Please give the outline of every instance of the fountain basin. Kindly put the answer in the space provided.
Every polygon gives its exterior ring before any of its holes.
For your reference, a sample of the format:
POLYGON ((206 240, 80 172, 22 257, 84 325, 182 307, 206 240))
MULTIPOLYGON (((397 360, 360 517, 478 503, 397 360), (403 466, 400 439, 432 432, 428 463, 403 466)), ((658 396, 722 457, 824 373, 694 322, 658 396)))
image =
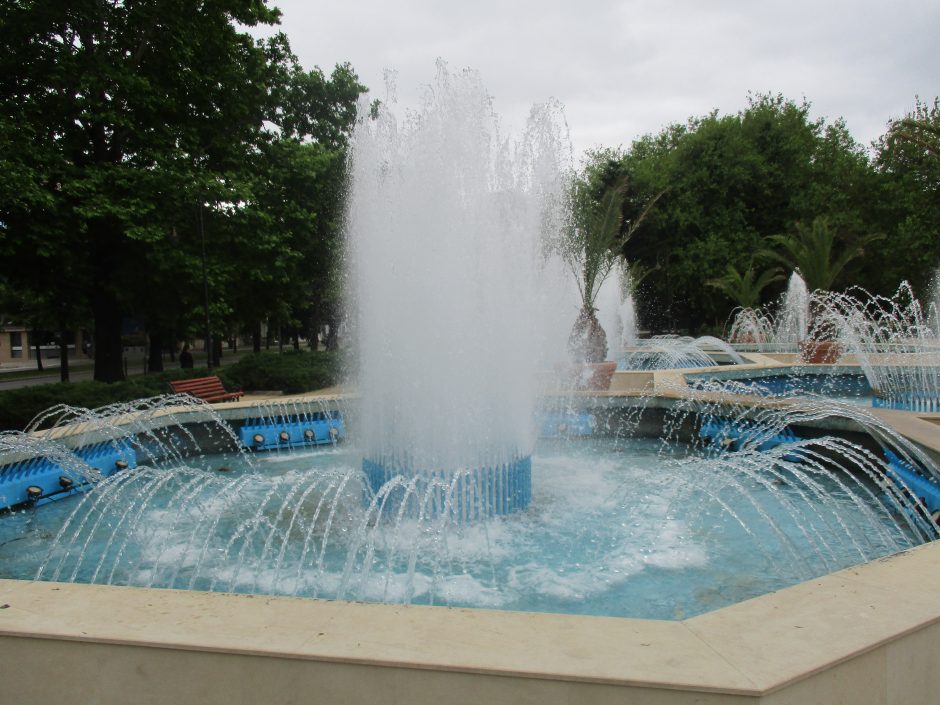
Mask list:
MULTIPOLYGON (((17 703, 94 699, 103 703, 126 702, 127 692, 154 693, 151 702, 248 702, 293 697, 299 688, 314 689, 330 701, 441 702, 517 702, 530 696, 546 703, 578 701, 606 702, 709 703, 849 702, 858 703, 928 703, 940 684, 934 665, 940 656, 940 613, 933 587, 940 578, 937 542, 679 622, 393 605, 366 605, 347 602, 0 580, 0 636, 5 648, 0 673, 6 683, 17 682, 17 703), (32 664, 64 661, 75 666, 68 679, 17 679, 32 664), (108 661, 108 674, 102 677, 94 664, 108 661)), ((610 408, 630 401, 610 395, 592 400, 593 407, 610 408)), ((248 413, 237 405, 223 405, 219 414, 235 419, 248 413)), ((674 400, 653 398, 649 408, 669 407, 674 400)), ((906 419, 910 414, 884 412, 888 417, 906 419)))
POLYGON ((830 365, 823 367, 784 366, 742 370, 720 370, 685 374, 685 380, 694 387, 705 387, 712 383, 727 383, 728 392, 754 394, 760 396, 792 396, 802 394, 818 395, 841 402, 869 407, 873 405, 875 395, 863 373, 857 366, 830 365))
POLYGON ((289 702, 298 691, 315 692, 328 702, 440 703, 516 703, 530 699, 546 704, 647 702, 664 705, 851 702, 855 705, 912 705, 931 702, 940 685, 935 663, 940 656, 940 608, 934 592, 940 576, 940 544, 935 543, 682 622, 345 603, 302 599, 0 580, 0 643, 5 655, 0 673, 21 704, 94 700, 105 705, 127 703, 128 692, 147 694, 148 703, 289 702), (69 663, 69 678, 18 678, 40 664, 69 663))

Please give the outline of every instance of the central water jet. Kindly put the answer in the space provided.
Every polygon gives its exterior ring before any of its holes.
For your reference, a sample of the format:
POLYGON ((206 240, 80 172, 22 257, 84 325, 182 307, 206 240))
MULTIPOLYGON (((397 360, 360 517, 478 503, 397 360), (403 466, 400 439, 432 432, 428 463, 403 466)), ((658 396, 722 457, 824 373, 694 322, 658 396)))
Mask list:
POLYGON ((489 516, 525 508, 531 494, 530 456, 535 439, 533 416, 537 392, 535 371, 553 345, 550 321, 558 319, 557 305, 546 293, 566 290, 563 285, 545 286, 554 269, 544 260, 545 242, 557 236, 564 219, 565 176, 571 165, 567 131, 557 103, 533 107, 523 137, 515 142, 501 140, 491 98, 473 71, 451 74, 441 62, 419 110, 397 119, 392 98, 360 121, 353 138, 347 235, 350 252, 349 307, 358 345, 363 466, 377 502, 405 502, 407 512, 422 515, 451 511, 459 518, 489 516))

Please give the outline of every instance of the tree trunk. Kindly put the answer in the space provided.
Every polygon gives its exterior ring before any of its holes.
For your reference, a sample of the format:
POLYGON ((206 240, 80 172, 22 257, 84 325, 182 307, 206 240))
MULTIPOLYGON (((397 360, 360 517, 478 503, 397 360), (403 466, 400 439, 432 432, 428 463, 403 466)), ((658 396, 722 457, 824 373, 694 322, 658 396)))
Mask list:
POLYGON ((102 287, 95 293, 92 303, 92 312, 95 324, 94 335, 95 362, 93 380, 110 383, 123 380, 125 376, 123 364, 122 329, 122 314, 115 295, 102 287))
POLYGON ((252 331, 252 349, 253 353, 261 353, 261 341, 262 337, 261 330, 261 323, 259 319, 254 325, 252 331))
POLYGON ((33 342, 35 350, 37 365, 37 369, 41 372, 44 368, 42 358, 42 354, 40 344, 40 337, 37 331, 32 331, 33 338, 33 342))
POLYGON ((70 374, 68 352, 67 331, 61 330, 59 334, 60 366, 60 381, 65 383, 70 381, 70 374))
POLYGON ((222 347, 222 338, 220 334, 216 336, 213 336, 212 343, 211 357, 212 359, 212 367, 221 367, 222 347))
POLYGON ((149 335, 149 348, 147 368, 148 372, 160 372, 164 371, 163 359, 162 354, 163 350, 162 341, 162 336, 160 333, 152 332, 149 335))
POLYGON ((320 322, 318 317, 312 317, 310 324, 309 346, 311 351, 316 351, 318 350, 320 322))
POLYGON ((569 336, 568 345, 570 354, 573 361, 580 364, 589 363, 598 363, 605 360, 608 348, 606 334, 596 317, 594 310, 588 306, 583 306, 569 336))
POLYGON ((332 317, 328 319, 328 332, 326 342, 326 350, 334 352, 338 350, 338 330, 337 321, 332 317))

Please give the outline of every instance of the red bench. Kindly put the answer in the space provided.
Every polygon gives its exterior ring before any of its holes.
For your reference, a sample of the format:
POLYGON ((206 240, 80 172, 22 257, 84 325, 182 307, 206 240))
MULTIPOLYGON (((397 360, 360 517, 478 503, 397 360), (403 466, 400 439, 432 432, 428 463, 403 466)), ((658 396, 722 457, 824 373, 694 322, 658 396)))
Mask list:
POLYGON ((171 381, 170 386, 175 393, 184 393, 209 402, 227 401, 239 399, 245 393, 242 391, 230 392, 224 389, 218 375, 205 377, 171 381))

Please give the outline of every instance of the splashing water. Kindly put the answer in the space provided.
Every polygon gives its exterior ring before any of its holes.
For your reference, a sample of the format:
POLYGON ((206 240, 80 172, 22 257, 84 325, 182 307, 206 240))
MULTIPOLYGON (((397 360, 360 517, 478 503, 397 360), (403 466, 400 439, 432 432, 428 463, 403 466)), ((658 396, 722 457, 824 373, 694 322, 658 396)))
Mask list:
POLYGON ((810 324, 810 295, 805 282, 798 271, 794 271, 789 278, 787 290, 782 297, 775 330, 772 342, 781 345, 790 345, 794 346, 806 339, 810 324))
POLYGON ((876 395, 876 405, 930 412, 940 411, 940 337, 929 322, 928 318, 908 283, 904 281, 892 298, 873 294, 856 287, 845 293, 819 292, 814 293, 812 306, 816 312, 811 335, 820 340, 837 340, 844 352, 854 355, 876 395))
POLYGON ((640 342, 638 346, 623 355, 618 362, 618 369, 637 370, 654 370, 711 367, 716 364, 713 354, 719 353, 725 356, 734 364, 741 364, 745 361, 727 342, 712 336, 702 336, 695 338, 684 336, 668 336, 655 336, 640 342))
POLYGON ((474 71, 452 73, 442 63, 419 111, 399 120, 385 104, 375 119, 362 118, 354 134, 351 165, 352 179, 347 228, 351 263, 350 308, 358 334, 359 382, 362 395, 361 434, 365 458, 381 470, 383 481, 398 473, 445 473, 512 464, 530 455, 534 440, 535 370, 545 362, 545 351, 563 350, 563 316, 554 292, 565 289, 552 279, 553 268, 542 258, 546 239, 557 238, 565 216, 565 176, 570 167, 570 149, 560 106, 552 102, 533 108, 524 136, 516 143, 501 140, 491 99, 474 71))
MULTIPOLYGON (((668 415, 662 438, 601 436, 581 441, 542 441, 535 447, 533 504, 527 512, 464 525, 429 511, 410 516, 385 501, 397 486, 423 500, 436 488, 399 476, 376 494, 370 491, 353 447, 247 454, 233 447, 226 456, 179 457, 175 452, 190 432, 226 447, 229 434, 222 419, 208 420, 197 429, 182 416, 161 427, 163 452, 154 452, 149 464, 106 478, 84 495, 9 514, 0 526, 0 563, 6 577, 398 602, 679 619, 934 539, 937 529, 907 498, 884 485, 884 461, 872 450, 838 438, 794 439, 767 451, 761 444, 789 425, 807 424, 836 413, 867 427, 872 437, 938 476, 929 459, 861 410, 840 411, 831 404, 809 402, 798 408, 759 410, 693 398, 668 415), (694 428, 716 417, 752 425, 753 432, 736 451, 696 442, 694 428)), ((294 415, 303 405, 269 405, 274 418, 294 415)), ((122 428, 113 414, 94 421, 99 427, 122 428)), ((150 435, 135 442, 138 449, 159 447, 150 435)), ((452 497, 461 476, 457 472, 443 491, 452 497)), ((613 416, 598 426, 619 427, 613 416)))
POLYGON ((755 308, 738 308, 734 314, 728 338, 731 343, 752 346, 770 351, 787 352, 796 350, 798 344, 807 338, 811 323, 811 303, 812 297, 800 273, 794 270, 789 279, 787 289, 776 304, 767 307, 755 308))

